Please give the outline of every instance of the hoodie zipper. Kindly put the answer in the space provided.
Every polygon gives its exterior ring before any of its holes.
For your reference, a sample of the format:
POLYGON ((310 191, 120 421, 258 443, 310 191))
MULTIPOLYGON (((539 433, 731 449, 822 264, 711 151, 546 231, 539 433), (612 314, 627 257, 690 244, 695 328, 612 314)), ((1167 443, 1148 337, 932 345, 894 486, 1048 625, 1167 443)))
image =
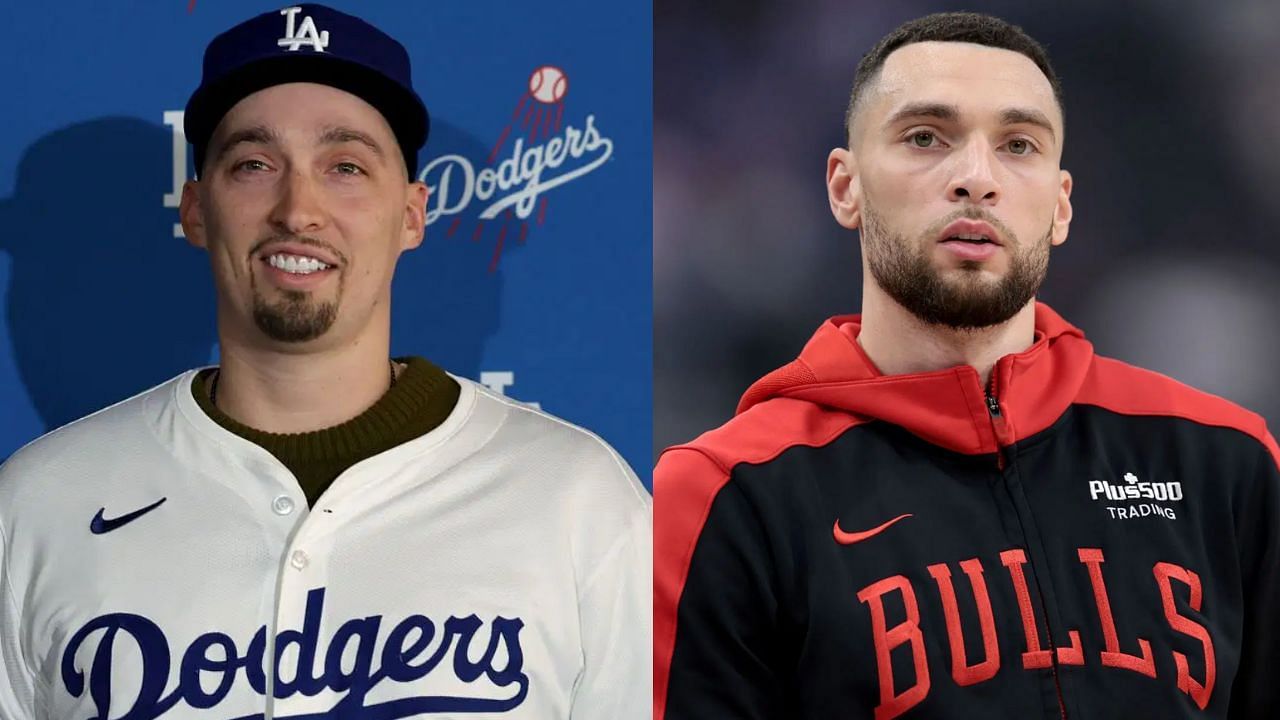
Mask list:
POLYGON ((1007 432, 1007 425, 996 396, 996 382, 997 372, 993 366, 985 392, 986 405, 991 419, 993 432, 996 440, 997 468, 1001 471, 1005 470, 1004 444, 1007 432))
MULTIPOLYGON (((997 467, 1003 473, 1006 466, 1004 447, 1007 437, 1007 424, 1000 407, 996 394, 996 385, 997 371, 993 366, 984 395, 996 441, 997 467)), ((1051 632, 1046 632, 1050 655, 1052 674, 1059 704, 1059 709, 1062 720, 1067 720, 1067 716, 1064 699, 1058 673, 1058 666, 1055 642, 1051 632)), ((1041 597, 1041 610, 1048 616, 1041 597)))

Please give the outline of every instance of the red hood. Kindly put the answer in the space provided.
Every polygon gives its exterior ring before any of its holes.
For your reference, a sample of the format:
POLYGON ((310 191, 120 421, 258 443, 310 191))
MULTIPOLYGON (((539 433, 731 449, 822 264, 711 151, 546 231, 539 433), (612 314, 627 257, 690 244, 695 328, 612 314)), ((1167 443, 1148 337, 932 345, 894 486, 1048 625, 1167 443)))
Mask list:
POLYGON ((1035 341, 1026 351, 1002 357, 995 366, 993 384, 1007 430, 998 444, 979 375, 971 366, 963 365, 929 373, 889 376, 881 375, 856 341, 860 328, 860 315, 837 316, 824 322, 803 349, 798 359, 756 381, 744 395, 736 411, 740 414, 772 398, 798 399, 898 425, 936 445, 967 454, 994 453, 1001 444, 1018 441, 1047 428, 1059 418, 1077 395, 1094 360, 1093 348, 1082 333, 1046 305, 1035 304, 1035 341))

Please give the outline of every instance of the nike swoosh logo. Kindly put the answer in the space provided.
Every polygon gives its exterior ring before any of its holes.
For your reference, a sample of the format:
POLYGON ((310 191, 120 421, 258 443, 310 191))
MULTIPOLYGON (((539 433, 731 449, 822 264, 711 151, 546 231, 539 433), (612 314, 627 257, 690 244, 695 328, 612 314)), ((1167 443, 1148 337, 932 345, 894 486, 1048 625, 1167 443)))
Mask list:
POLYGON ((851 545, 868 539, 880 533, 901 520, 912 517, 912 514, 903 514, 880 525, 869 530, 858 532, 846 532, 841 530, 838 518, 834 526, 834 537, 837 543, 844 545, 851 545))
POLYGON ((99 509, 91 521, 90 526, 91 533, 98 535, 110 532, 127 524, 158 507, 166 501, 167 496, 150 505, 119 517, 110 519, 104 518, 105 507, 99 509))

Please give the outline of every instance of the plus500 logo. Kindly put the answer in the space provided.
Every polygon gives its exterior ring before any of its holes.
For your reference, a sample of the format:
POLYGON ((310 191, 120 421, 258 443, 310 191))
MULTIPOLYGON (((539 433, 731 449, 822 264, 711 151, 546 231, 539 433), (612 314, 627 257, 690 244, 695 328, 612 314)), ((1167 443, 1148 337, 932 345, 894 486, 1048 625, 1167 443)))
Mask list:
POLYGON ((1125 474, 1126 484, 1111 484, 1101 480, 1090 480, 1089 487, 1091 498, 1097 500, 1101 498, 1116 501, 1139 499, 1162 501, 1179 501, 1184 497, 1180 482, 1155 482, 1139 481, 1131 474, 1125 474))

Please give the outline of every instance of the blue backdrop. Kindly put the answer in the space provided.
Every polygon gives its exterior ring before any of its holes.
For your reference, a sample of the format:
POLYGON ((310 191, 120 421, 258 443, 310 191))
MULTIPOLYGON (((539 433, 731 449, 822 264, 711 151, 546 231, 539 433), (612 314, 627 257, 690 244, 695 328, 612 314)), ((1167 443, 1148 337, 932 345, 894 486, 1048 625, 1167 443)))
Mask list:
MULTIPOLYGON (((393 352, 424 355, 454 373, 475 379, 601 434, 650 482, 652 342, 651 227, 651 3, 637 0, 602 5, 584 0, 520 3, 486 0, 405 3, 332 1, 328 4, 371 21, 405 43, 413 60, 415 85, 432 113, 431 133, 418 172, 432 188, 426 241, 401 261, 394 292, 393 352)), ((191 170, 180 112, 199 79, 202 50, 214 35, 246 18, 284 5, 246 0, 76 2, 2 4, 0 13, 0 97, 4 98, 0 140, 0 460, 42 433, 217 358, 213 293, 206 255, 186 244, 177 225, 177 191, 191 170)))

